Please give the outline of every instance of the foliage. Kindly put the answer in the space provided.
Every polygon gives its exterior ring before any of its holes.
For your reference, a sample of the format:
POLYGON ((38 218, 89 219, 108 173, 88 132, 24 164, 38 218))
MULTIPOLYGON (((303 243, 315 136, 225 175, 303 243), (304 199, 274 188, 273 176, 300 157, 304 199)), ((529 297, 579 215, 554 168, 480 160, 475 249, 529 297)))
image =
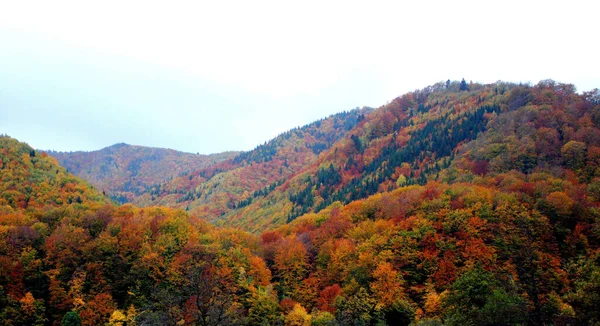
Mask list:
POLYGON ((73 311, 66 313, 62 320, 61 326, 81 326, 82 322, 80 317, 78 313, 74 311, 73 311))
POLYGON ((0 325, 59 325, 61 321, 81 324, 242 325, 404 325, 594 324, 599 322, 600 256, 600 104, 594 94, 576 94, 572 86, 544 80, 535 86, 500 83, 485 85, 469 83, 463 91, 459 82, 442 83, 403 95, 378 110, 358 110, 295 129, 252 151, 157 185, 135 199, 146 204, 165 203, 179 208, 115 206, 88 184, 71 175, 52 158, 4 135, 0 142, 0 325), (203 217, 218 224, 234 225, 259 234, 210 225, 203 217))

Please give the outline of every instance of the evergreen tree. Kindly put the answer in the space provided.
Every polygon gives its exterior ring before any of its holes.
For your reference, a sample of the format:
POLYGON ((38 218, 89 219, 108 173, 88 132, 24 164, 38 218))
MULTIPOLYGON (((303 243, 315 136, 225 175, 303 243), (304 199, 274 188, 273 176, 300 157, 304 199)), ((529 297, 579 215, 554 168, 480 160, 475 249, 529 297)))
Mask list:
POLYGON ((468 91, 469 89, 468 85, 465 80, 464 77, 461 81, 460 86, 460 91, 468 91))
POLYGON ((66 314, 65 315, 62 320, 61 326, 81 326, 82 322, 80 317, 78 313, 73 311, 71 311, 66 314))

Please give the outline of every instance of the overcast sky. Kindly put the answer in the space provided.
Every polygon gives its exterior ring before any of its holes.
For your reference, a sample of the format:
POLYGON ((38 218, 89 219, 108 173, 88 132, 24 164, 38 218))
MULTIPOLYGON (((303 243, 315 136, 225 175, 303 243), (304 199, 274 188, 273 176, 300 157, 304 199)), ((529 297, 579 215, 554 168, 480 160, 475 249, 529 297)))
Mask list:
POLYGON ((139 1, 39 1, 3 1, 0 5, 0 131, 40 149, 69 150, 95 150, 118 142, 204 153, 250 149, 286 130, 338 112, 364 106, 377 107, 406 92, 449 79, 489 83, 499 80, 534 83, 547 78, 575 84, 580 92, 600 87, 598 1, 389 1, 252 1, 139 1))

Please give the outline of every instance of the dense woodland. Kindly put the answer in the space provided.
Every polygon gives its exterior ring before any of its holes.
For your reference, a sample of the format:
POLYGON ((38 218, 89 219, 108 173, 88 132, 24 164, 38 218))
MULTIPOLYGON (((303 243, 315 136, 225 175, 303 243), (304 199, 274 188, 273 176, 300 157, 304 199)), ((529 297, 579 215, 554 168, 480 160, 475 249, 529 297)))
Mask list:
POLYGON ((462 82, 444 82, 403 95, 377 110, 357 110, 328 118, 284 134, 254 150, 151 187, 137 200, 143 204, 161 203, 172 207, 117 205, 110 198, 58 165, 55 159, 9 137, 0 136, 0 325, 524 325, 600 325, 600 91, 577 93, 572 85, 543 81, 534 86, 500 82, 486 85, 462 82))
POLYGON ((303 169, 316 163, 320 154, 326 151, 355 127, 371 109, 365 108, 336 114, 310 124, 290 130, 248 152, 244 152, 228 160, 197 170, 149 187, 145 193, 131 201, 136 205, 141 206, 162 205, 184 209, 190 213, 212 222, 218 221, 225 222, 228 215, 262 198, 277 186, 294 176, 303 169))

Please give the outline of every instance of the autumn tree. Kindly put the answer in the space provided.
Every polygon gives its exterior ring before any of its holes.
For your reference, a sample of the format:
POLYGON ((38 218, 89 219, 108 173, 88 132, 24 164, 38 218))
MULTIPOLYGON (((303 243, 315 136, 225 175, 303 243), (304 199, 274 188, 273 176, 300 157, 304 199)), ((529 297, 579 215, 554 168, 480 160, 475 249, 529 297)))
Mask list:
POLYGON ((381 262, 373 273, 374 280, 371 283, 371 289, 381 305, 388 306, 400 299, 401 299, 403 293, 402 286, 402 281, 398 272, 394 270, 390 263, 385 262, 381 262))
POLYGON ((99 325, 103 324, 107 322, 112 312, 116 309, 116 305, 112 299, 112 295, 105 293, 101 293, 96 295, 90 300, 88 302, 81 311, 80 314, 82 321, 82 326, 91 325, 99 325))
POLYGON ((562 145, 561 152, 563 157, 564 165, 568 168, 575 170, 579 170, 583 168, 585 163, 586 153, 586 146, 584 143, 577 141, 570 141, 563 146, 562 145))
POLYGON ((307 253, 302 243, 294 236, 289 236, 281 241, 275 252, 274 262, 274 266, 276 270, 276 276, 279 281, 280 291, 280 295, 294 297, 298 288, 299 287, 307 272, 307 253))
POLYGON ((204 266, 193 266, 187 273, 187 280, 184 292, 187 297, 185 304, 185 316, 186 322, 202 326, 214 326, 222 324, 227 324, 231 325, 236 324, 240 315, 240 306, 235 299, 235 290, 232 273, 227 267, 219 267, 208 264, 204 266))

